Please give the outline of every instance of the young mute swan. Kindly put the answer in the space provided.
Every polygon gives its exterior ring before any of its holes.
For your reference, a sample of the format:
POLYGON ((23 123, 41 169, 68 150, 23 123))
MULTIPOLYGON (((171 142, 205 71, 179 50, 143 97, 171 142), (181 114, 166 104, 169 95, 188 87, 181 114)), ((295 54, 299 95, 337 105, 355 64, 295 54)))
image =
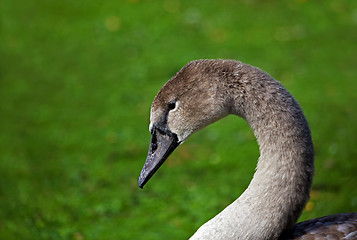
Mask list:
POLYGON ((197 60, 189 63, 165 84, 154 99, 151 109, 149 129, 152 135, 148 155, 138 180, 138 185, 142 188, 171 153, 192 134, 210 124, 230 114, 235 114, 245 119, 253 130, 259 145, 260 154, 255 174, 248 187, 241 196, 212 219, 200 227, 190 239, 336 239, 357 239, 357 213, 340 214, 306 221, 295 225, 308 199, 314 171, 313 161, 314 155, 313 145, 308 124, 298 103, 292 96, 281 84, 266 73, 255 67, 233 60, 197 60))

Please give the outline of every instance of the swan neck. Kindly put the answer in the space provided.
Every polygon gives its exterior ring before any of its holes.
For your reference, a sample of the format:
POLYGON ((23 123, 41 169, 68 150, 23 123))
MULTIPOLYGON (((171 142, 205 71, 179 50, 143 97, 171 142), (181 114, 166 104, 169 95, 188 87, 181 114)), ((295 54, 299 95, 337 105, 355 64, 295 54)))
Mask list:
POLYGON ((236 202, 240 210, 247 213, 249 220, 241 223, 243 225, 250 221, 250 225, 245 227, 247 232, 254 230, 262 232, 261 239, 276 239, 283 231, 292 227, 300 215, 308 199, 313 176, 313 158, 314 154, 312 141, 308 123, 298 103, 286 89, 278 82, 271 78, 265 76, 264 80, 260 82, 257 89, 253 87, 248 88, 250 99, 244 103, 244 117, 253 130, 259 145, 260 155, 254 177, 246 190, 236 202), (257 229, 251 228, 254 225, 257 229))
MULTIPOLYGON (((191 239, 214 239, 218 232, 220 239, 278 239, 282 232, 293 227, 308 200, 313 174, 313 161, 314 151, 309 127, 304 115, 298 103, 282 85, 267 74, 256 68, 240 64, 239 68, 240 78, 234 81, 238 83, 236 87, 230 87, 230 94, 222 94, 222 99, 225 98, 231 113, 239 116, 245 119, 253 130, 259 144, 260 156, 258 160, 256 171, 248 187, 241 196, 216 216, 202 226, 191 239)), ((228 86, 222 86, 225 91, 228 86)))

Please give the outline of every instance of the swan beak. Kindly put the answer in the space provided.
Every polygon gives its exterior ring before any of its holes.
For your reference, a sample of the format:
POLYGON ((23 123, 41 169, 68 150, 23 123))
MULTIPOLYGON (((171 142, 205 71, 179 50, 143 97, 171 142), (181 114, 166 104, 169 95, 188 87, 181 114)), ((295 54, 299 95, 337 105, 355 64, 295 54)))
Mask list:
POLYGON ((177 135, 169 131, 162 131, 156 128, 154 128, 152 132, 152 136, 146 161, 138 179, 138 185, 141 189, 154 174, 159 168, 171 153, 175 150, 179 143, 177 135))

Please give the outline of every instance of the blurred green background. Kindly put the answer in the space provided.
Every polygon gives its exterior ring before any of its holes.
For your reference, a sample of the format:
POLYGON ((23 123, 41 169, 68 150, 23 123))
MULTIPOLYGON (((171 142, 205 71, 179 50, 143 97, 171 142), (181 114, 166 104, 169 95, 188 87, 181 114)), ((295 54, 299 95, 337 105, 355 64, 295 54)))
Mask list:
POLYGON ((231 116, 194 135, 171 156, 143 190, 138 188, 136 181, 145 159, 150 139, 148 129, 150 105, 157 91, 170 77, 190 60, 205 58, 221 58, 238 59, 261 68, 283 83, 300 102, 311 125, 316 151, 316 172, 310 200, 300 220, 341 212, 357 211, 357 129, 356 125, 357 85, 357 2, 345 0, 308 1, 304 0, 275 1, 249 0, 242 1, 142 0, 93 1, 45 0, 30 1, 4 0, 0 2, 1 23, 0 36, 0 154, 0 239, 187 239, 202 224, 220 211, 242 193, 250 182, 259 153, 253 134, 243 120, 231 116))

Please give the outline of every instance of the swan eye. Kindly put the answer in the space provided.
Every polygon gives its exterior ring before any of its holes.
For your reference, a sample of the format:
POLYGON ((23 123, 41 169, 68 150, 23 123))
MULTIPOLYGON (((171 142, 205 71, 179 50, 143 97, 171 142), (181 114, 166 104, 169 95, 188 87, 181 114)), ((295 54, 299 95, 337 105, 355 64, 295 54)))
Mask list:
POLYGON ((176 105, 176 102, 172 101, 173 102, 169 102, 168 106, 169 110, 171 110, 175 109, 176 105))

